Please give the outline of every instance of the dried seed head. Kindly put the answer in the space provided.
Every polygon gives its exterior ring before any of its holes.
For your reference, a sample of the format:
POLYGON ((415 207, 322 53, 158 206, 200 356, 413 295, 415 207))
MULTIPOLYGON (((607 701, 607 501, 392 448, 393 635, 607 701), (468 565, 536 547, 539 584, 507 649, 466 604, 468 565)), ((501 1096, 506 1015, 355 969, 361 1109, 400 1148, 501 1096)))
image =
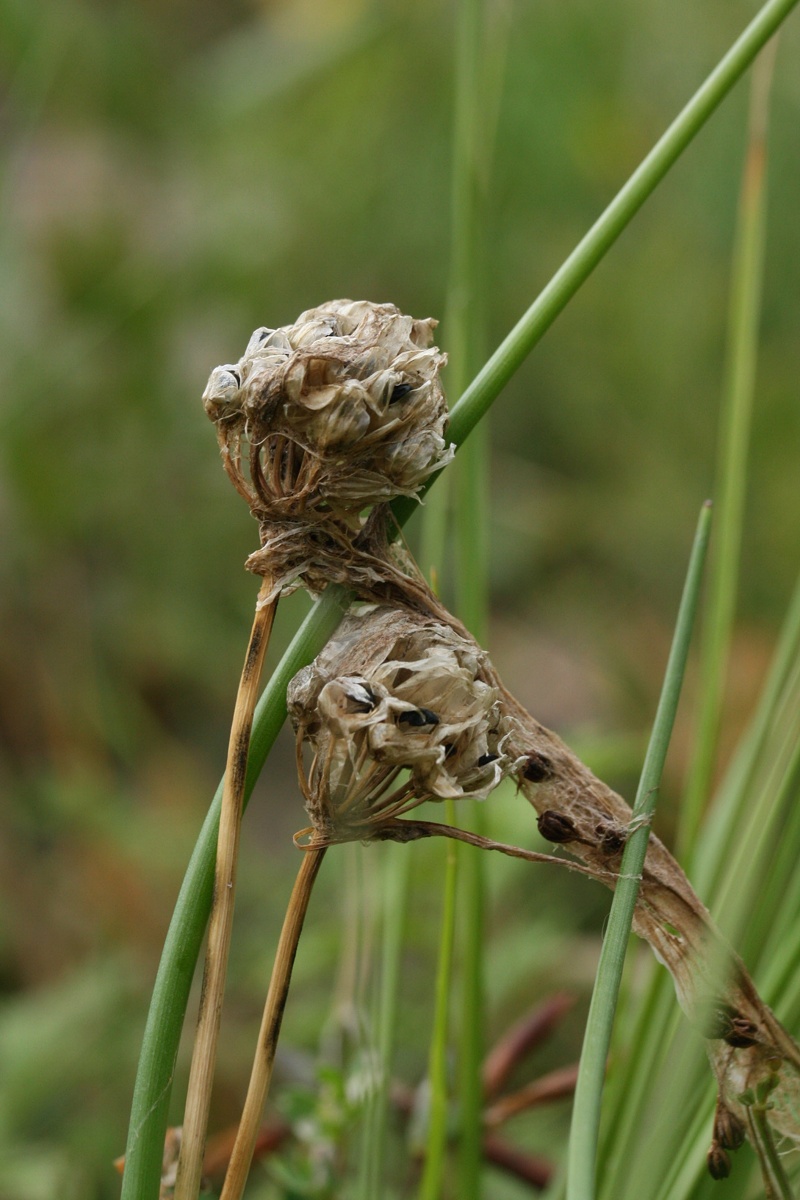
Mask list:
POLYGON ((384 563, 380 533, 361 516, 364 510, 399 495, 416 496, 429 476, 452 460, 453 449, 444 439, 448 411, 438 375, 447 358, 432 344, 435 320, 415 320, 388 303, 334 301, 303 313, 293 326, 255 331, 240 362, 215 368, 203 396, 206 410, 216 426, 226 472, 260 524, 261 548, 247 559, 248 570, 272 578, 272 595, 302 585, 317 593, 334 581, 350 586, 363 598, 383 597, 384 563))
POLYGON ((206 411, 216 425, 233 479, 260 519, 335 512, 350 514, 399 494, 415 495, 430 474, 449 462, 453 454, 443 438, 448 414, 438 374, 447 359, 432 343, 435 320, 414 320, 391 305, 336 300, 303 313, 292 326, 256 329, 239 363, 215 368, 203 396, 206 411))
POLYGON ((369 836, 369 829, 424 800, 462 797, 485 798, 512 765, 505 751, 507 729, 497 688, 490 682, 485 653, 445 625, 406 610, 370 607, 348 616, 333 639, 313 664, 299 673, 288 687, 288 708, 301 745, 307 742, 314 753, 311 768, 301 779, 312 819, 318 829, 369 836), (410 772, 406 781, 399 780, 401 771, 410 772))

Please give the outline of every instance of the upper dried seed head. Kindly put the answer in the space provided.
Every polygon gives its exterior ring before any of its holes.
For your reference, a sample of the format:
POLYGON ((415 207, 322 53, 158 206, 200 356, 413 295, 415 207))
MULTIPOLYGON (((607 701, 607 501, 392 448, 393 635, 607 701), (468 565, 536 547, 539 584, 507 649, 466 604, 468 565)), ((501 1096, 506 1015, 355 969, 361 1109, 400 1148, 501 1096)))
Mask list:
POLYGON ((350 615, 316 661, 297 675, 288 689, 289 711, 301 746, 308 742, 314 754, 311 769, 301 780, 316 828, 368 837, 373 827, 426 799, 461 797, 485 798, 511 766, 505 748, 507 729, 498 693, 486 670, 488 659, 480 649, 447 626, 407 611, 378 607, 350 615), (399 779, 402 770, 410 772, 405 782, 399 779))
POLYGON ((452 459, 444 435, 448 412, 438 374, 447 359, 432 343, 436 320, 416 320, 389 304, 340 300, 304 312, 292 326, 256 329, 240 362, 213 370, 203 397, 207 413, 216 424, 229 472, 259 519, 294 517, 311 513, 356 513, 365 507, 400 494, 415 495, 429 476, 452 459))

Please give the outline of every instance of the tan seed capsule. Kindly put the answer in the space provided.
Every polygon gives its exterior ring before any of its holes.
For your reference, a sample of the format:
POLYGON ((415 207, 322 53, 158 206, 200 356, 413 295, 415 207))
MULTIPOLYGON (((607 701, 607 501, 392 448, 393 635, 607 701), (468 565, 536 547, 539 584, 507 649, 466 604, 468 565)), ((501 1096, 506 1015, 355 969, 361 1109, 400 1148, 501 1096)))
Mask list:
POLYGON ((714 1122, 714 1141, 725 1150, 738 1150, 746 1139, 746 1133, 744 1123, 729 1109, 722 1104, 718 1104, 714 1122))
POLYGON ((709 1173, 714 1180, 722 1180, 728 1177, 731 1169, 730 1157, 718 1142, 713 1141, 709 1149, 707 1156, 707 1165, 709 1173))
POLYGON ((574 823, 568 816, 553 810, 546 810, 537 817, 537 823, 539 831, 546 840, 557 844, 572 842, 577 836, 577 831, 574 823))

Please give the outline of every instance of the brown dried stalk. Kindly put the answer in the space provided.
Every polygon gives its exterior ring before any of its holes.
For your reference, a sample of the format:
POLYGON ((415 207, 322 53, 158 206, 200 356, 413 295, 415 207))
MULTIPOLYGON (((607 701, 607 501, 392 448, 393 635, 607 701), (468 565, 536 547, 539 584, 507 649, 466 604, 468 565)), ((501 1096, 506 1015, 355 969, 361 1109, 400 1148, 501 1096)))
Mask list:
POLYGON ((311 894, 325 851, 325 846, 319 848, 311 847, 303 857, 284 920, 272 972, 245 1104, 221 1195, 221 1200, 240 1200, 246 1183, 261 1122, 263 1109, 271 1080, 278 1040, 296 953, 311 894))
POLYGON ((233 919, 239 838, 252 722, 261 673, 277 604, 269 581, 265 580, 259 593, 254 620, 236 699, 231 728, 220 817, 214 887, 200 1005, 187 1093, 174 1200, 196 1200, 201 1181, 203 1157, 233 919))

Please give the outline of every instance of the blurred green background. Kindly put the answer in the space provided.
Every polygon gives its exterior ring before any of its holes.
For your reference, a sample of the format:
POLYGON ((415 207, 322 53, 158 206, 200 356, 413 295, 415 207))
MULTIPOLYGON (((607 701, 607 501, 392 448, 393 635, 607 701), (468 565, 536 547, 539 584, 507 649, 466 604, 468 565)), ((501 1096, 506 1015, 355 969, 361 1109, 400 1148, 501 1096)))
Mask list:
MULTIPOLYGON (((253 327, 289 323, 304 309, 336 296, 391 301, 416 316, 443 315, 449 252, 454 5, 435 0, 234 0, 3 1, 0 5, 0 69, 3 78, 0 267, 1 472, 0 817, 0 1200, 112 1197, 150 985, 183 869, 224 762, 227 728, 257 585, 241 568, 257 530, 220 470, 214 434, 198 400, 212 367, 240 356, 253 327)), ((747 88, 739 86, 496 404, 492 419, 492 640, 494 659, 512 690, 629 794, 658 689, 697 508, 712 491, 732 235, 744 142, 747 88)), ((509 30, 492 97, 496 141, 485 226, 487 343, 493 349, 756 9, 752 2, 505 3, 488 7, 509 30)), ((739 616, 724 743, 729 747, 751 707, 799 564, 798 385, 800 154, 800 26, 793 20, 782 37, 774 94, 766 287, 739 616)), ((235 1121, 282 907, 296 863, 289 835, 304 822, 285 743, 250 809, 214 1127, 235 1121)), ((550 880, 544 907, 529 867, 492 866, 490 1033, 496 1034, 537 998, 565 984, 585 998, 606 897, 587 885, 550 880)), ((311 1055, 342 1002, 341 948, 354 919, 344 896, 341 922, 321 922, 353 877, 368 908, 378 867, 343 855, 324 870, 286 1023, 286 1044, 311 1055)), ((438 917, 436 849, 417 846, 402 1043, 406 1083, 424 1072, 438 917)), ((498 830, 527 845, 534 825, 524 806, 499 804, 498 830)), ((300 595, 281 605, 273 661, 308 605, 300 595)), ((672 753, 670 787, 677 793, 692 710, 687 703, 672 753)), ((576 1054, 578 1022, 540 1061, 550 1067, 576 1054)))

